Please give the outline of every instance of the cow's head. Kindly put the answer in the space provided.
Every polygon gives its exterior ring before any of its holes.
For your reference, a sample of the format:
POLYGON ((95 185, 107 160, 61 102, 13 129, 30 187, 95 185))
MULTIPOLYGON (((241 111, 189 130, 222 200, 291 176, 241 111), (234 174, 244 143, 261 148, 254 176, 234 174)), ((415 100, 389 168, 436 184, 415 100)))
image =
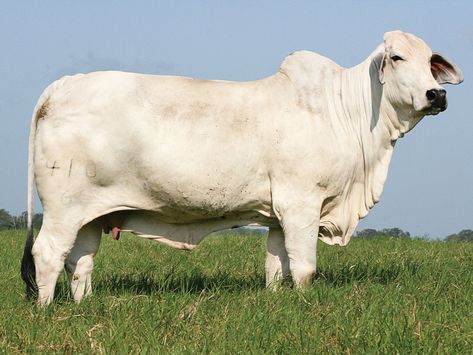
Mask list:
POLYGON ((457 66, 445 57, 432 51, 426 43, 414 35, 397 31, 384 34, 384 53, 378 54, 379 81, 384 85, 383 89, 388 100, 395 108, 404 112, 411 117, 421 117, 425 115, 435 115, 447 108, 446 92, 440 84, 446 83, 453 84, 460 84, 463 80, 463 74, 457 66))

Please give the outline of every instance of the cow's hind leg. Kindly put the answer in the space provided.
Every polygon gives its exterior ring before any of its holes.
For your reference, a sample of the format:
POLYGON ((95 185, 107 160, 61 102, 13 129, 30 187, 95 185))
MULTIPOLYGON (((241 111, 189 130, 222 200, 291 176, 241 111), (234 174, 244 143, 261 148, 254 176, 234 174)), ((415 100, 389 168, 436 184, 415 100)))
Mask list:
POLYGON ((289 261, 284 242, 284 235, 282 229, 279 227, 271 227, 269 230, 267 244, 267 253, 265 265, 266 277, 266 286, 276 290, 278 284, 282 279, 290 276, 289 261))
POLYGON ((92 281, 93 259, 97 252, 100 244, 102 228, 97 222, 91 222, 81 228, 79 232, 73 248, 66 260, 66 269, 70 282, 72 295, 76 303, 80 302, 84 296, 90 295, 92 291, 92 281))
POLYGON ((34 259, 36 274, 36 282, 38 289, 38 303, 41 305, 47 305, 53 300, 55 288, 59 273, 63 270, 65 260, 73 246, 78 232, 68 227, 63 227, 58 223, 51 223, 45 215, 43 225, 33 245, 32 252, 34 259))

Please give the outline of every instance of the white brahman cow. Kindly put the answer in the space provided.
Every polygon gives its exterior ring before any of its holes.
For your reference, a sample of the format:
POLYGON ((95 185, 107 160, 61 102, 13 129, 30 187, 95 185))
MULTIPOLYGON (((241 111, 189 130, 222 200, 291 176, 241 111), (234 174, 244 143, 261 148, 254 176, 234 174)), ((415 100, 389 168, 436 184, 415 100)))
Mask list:
POLYGON ((264 79, 248 82, 208 81, 188 78, 119 72, 97 72, 64 77, 50 85, 40 97, 33 113, 29 143, 28 234, 22 265, 22 274, 30 293, 38 288, 38 303, 47 305, 53 298, 56 281, 64 265, 70 277, 73 296, 76 302, 91 293, 91 275, 102 232, 111 230, 116 239, 121 229, 182 249, 191 249, 212 231, 256 223, 270 228, 267 243, 266 282, 269 287, 289 274, 297 287, 305 286, 316 271, 316 246, 318 238, 329 244, 347 245, 358 222, 380 198, 395 142, 418 123, 424 115, 436 115, 447 108, 446 93, 440 83, 458 84, 464 79, 461 70, 445 57, 432 51, 422 40, 408 33, 394 31, 385 34, 383 43, 360 65, 347 69, 320 55, 307 51, 295 52, 285 59, 277 73, 264 79), (43 225, 34 243, 31 222, 34 178, 44 211, 43 225))

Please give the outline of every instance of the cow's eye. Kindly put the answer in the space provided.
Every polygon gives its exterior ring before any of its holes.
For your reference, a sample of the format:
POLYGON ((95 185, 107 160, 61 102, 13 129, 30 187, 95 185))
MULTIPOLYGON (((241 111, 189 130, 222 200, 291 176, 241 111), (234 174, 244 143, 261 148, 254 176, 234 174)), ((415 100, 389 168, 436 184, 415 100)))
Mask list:
POLYGON ((392 61, 396 62, 398 61, 402 61, 405 60, 401 57, 397 55, 394 55, 391 57, 392 61))

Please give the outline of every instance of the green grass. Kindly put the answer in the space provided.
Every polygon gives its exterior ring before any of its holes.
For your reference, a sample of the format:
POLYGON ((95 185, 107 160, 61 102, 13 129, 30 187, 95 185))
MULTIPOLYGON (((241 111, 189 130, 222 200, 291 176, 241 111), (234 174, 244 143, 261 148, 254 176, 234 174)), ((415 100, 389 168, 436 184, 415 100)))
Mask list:
POLYGON ((24 232, 0 232, 0 351, 7 353, 194 353, 359 353, 442 353, 471 354, 473 347, 473 243, 447 243, 435 241, 392 239, 354 240, 345 248, 327 246, 319 243, 317 276, 308 291, 302 294, 285 285, 278 293, 264 289, 265 238, 256 236, 233 237, 209 237, 193 252, 183 252, 126 234, 117 242, 105 235, 96 262, 94 276, 94 295, 77 306, 71 300, 65 276, 61 276, 54 305, 42 310, 24 298, 19 268, 24 238, 24 232))

